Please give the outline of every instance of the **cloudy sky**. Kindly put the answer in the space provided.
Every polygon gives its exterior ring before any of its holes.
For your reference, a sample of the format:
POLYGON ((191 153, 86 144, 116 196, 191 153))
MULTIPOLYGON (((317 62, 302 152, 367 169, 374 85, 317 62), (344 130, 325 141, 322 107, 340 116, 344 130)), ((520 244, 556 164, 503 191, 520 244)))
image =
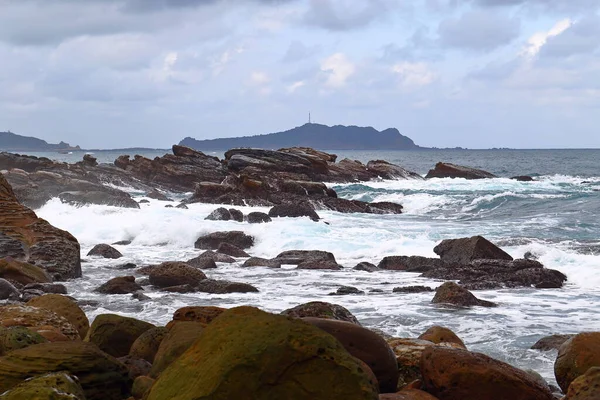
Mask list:
POLYGON ((536 148, 569 147, 600 147, 600 0, 79 0, 0 0, 0 129, 57 142, 62 140, 88 148, 110 148, 136 146, 165 148, 187 136, 205 138, 251 135, 285 130, 306 123, 309 111, 317 123, 371 126, 381 130, 393 126, 422 146, 483 148, 496 147, 536 148))

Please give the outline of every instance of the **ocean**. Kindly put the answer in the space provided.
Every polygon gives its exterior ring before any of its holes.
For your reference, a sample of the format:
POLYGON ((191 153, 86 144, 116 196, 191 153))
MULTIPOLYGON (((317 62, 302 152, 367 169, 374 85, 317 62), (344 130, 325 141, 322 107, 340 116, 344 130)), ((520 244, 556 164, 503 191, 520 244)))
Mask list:
MULTIPOLYGON (((314 300, 337 303, 349 309, 365 326, 377 328, 396 337, 416 337, 432 325, 446 325, 459 335, 470 350, 481 352, 519 367, 536 371, 554 384, 553 365, 557 352, 542 352, 528 349, 538 338, 557 333, 575 333, 600 329, 600 150, 463 150, 336 152, 339 160, 346 157, 363 161, 380 158, 423 174, 440 160, 483 169, 501 177, 496 179, 477 180, 449 179, 382 181, 330 185, 340 197, 370 201, 394 201, 404 205, 405 214, 398 215, 343 214, 329 211, 318 211, 324 222, 313 222, 306 218, 275 220, 271 223, 256 225, 226 221, 204 221, 205 217, 218 206, 211 204, 191 204, 188 210, 165 207, 166 203, 176 205, 185 195, 173 195, 173 202, 151 200, 138 210, 99 206, 74 207, 53 199, 36 212, 54 225, 72 233, 81 243, 83 278, 67 282, 69 293, 77 299, 93 301, 83 308, 91 319, 101 313, 117 313, 164 325, 176 309, 188 305, 213 305, 226 307, 253 305, 275 313, 314 300), (495 308, 452 309, 431 305, 432 293, 406 294, 392 293, 393 287, 415 285, 439 286, 442 282, 419 277, 417 273, 386 271, 370 273, 350 269, 363 260, 376 264, 384 257, 391 255, 415 255, 435 257, 433 249, 442 239, 481 235, 500 246, 516 259, 531 251, 546 267, 560 270, 569 277, 563 289, 510 289, 477 291, 475 296, 500 304, 495 308), (250 283, 259 289, 260 293, 219 295, 162 293, 147 287, 146 293, 152 300, 143 302, 132 300, 130 295, 98 295, 92 290, 112 277, 133 274, 133 270, 121 270, 120 265, 131 262, 139 266, 168 261, 183 261, 200 254, 192 245, 201 234, 227 230, 242 230, 256 237, 256 245, 247 252, 254 256, 270 258, 285 250, 314 249, 331 251, 345 271, 323 271, 257 268, 242 269, 238 265, 220 265, 218 269, 205 271, 208 277, 250 283), (89 258, 85 254, 97 243, 112 243, 121 240, 133 240, 130 246, 116 246, 125 256, 117 260, 89 258), (364 295, 330 296, 340 285, 353 286, 365 291, 364 295), (508 178, 515 175, 531 175, 536 182, 519 182, 508 178), (374 289, 381 289, 384 293, 369 293, 374 289)), ((37 154, 68 162, 79 161, 84 153, 69 154, 37 154)), ((112 162, 121 152, 104 151, 93 154, 101 162, 112 162)), ((165 150, 141 153, 150 158, 164 154, 165 150)), ((246 212, 268 210, 264 208, 236 207, 246 212)), ((143 195, 125 187, 138 201, 143 195)))

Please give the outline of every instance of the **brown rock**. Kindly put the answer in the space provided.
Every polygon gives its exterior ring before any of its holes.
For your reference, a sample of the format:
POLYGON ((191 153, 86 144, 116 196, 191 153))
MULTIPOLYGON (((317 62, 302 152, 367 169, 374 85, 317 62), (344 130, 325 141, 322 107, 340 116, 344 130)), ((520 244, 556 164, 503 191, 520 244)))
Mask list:
POLYGON ((133 343, 129 351, 129 355, 138 358, 144 359, 150 363, 153 363, 160 344, 167 333, 168 329, 164 327, 154 327, 142 333, 133 343))
POLYGON ((317 302, 311 302, 299 305, 281 312, 281 314, 297 318, 311 317, 329 319, 348 322, 361 326, 359 322, 351 312, 342 306, 325 302, 315 301, 317 302))
POLYGON ((195 248, 209 250, 213 250, 217 249, 221 243, 228 243, 236 246, 241 249, 246 249, 252 247, 254 244, 254 238, 240 231, 229 231, 227 232, 215 232, 198 238, 195 244, 195 248))
POLYGON ((224 254, 234 257, 242 257, 246 258, 251 256, 243 250, 234 245, 227 243, 221 243, 218 248, 216 252, 224 254))
POLYGON ((210 306, 188 306, 176 310, 173 316, 173 321, 189 321, 198 322, 207 325, 213 320, 227 310, 225 308, 210 306))
POLYGON ((280 260, 276 259, 267 259, 256 257, 249 257, 242 265, 243 268, 250 267, 254 267, 259 266, 273 268, 281 268, 282 264, 280 260))
POLYGON ((216 294, 233 293, 249 293, 260 292, 257 288, 252 285, 246 283, 236 282, 221 280, 205 279, 198 283, 194 288, 197 291, 208 293, 216 294))
POLYGON ((393 338, 387 341, 395 355, 399 371, 398 388, 400 389, 405 387, 414 381, 422 379, 420 368, 421 355, 426 348, 434 345, 433 343, 425 340, 406 338, 393 338))
POLYGON ((122 357, 128 354, 133 343, 139 336, 150 329, 155 328, 155 326, 149 323, 131 318, 113 314, 102 314, 97 316, 90 327, 86 340, 96 345, 103 351, 115 357, 122 357))
POLYGON ((182 285, 196 285, 206 278, 206 275, 201 271, 182 262, 165 262, 160 264, 150 271, 149 278, 151 284, 158 287, 166 287, 182 285))
POLYGON ((149 376, 155 378, 188 349, 193 344, 203 331, 205 325, 198 322, 188 321, 179 321, 172 325, 162 341, 156 354, 149 376))
POLYGON ((315 222, 320 220, 319 216, 311 205, 307 203, 288 203, 286 204, 281 204, 274 206, 270 209, 268 214, 270 218, 279 217, 308 217, 315 222))
POLYGON ((143 399, 152 386, 154 384, 155 380, 147 376, 139 376, 134 380, 132 390, 132 395, 134 399, 139 400, 143 399))
POLYGON ((575 379, 569 386, 567 393, 566 400, 597 400, 600 396, 600 367, 592 367, 584 374, 575 379))
POLYGON ((120 357, 117 359, 124 365, 125 365, 129 372, 129 379, 133 380, 140 376, 144 376, 149 374, 152 364, 146 360, 141 358, 129 355, 120 357))
POLYGON ((35 344, 47 342, 47 340, 38 333, 25 327, 12 327, 6 328, 0 326, 0 356, 8 353, 11 351, 29 346, 35 344))
POLYGON ((290 250, 279 253, 275 259, 279 260, 282 264, 297 265, 303 262, 310 261, 329 261, 336 262, 335 258, 333 254, 329 252, 317 250, 290 250))
POLYGON ((208 250, 200 254, 197 258, 199 259, 204 258, 208 258, 214 261, 214 262, 229 263, 235 263, 236 261, 235 259, 230 256, 212 251, 213 250, 208 250))
POLYGON ((31 306, 13 305, 0 306, 0 326, 8 327, 13 326, 23 326, 35 330, 35 327, 52 326, 60 330, 60 332, 71 340, 80 340, 80 336, 77 329, 65 318, 50 310, 31 306))
POLYGON ((0 259, 0 277, 9 281, 25 285, 33 283, 49 283, 53 281, 46 271, 39 267, 28 263, 16 261, 10 257, 0 259))
POLYGON ((548 336, 540 339, 530 348, 533 349, 545 351, 552 350, 558 350, 564 342, 574 337, 574 334, 556 334, 554 335, 548 336))
POLYGON ((482 354, 470 352, 465 350, 436 346, 431 346, 424 350, 421 359, 421 372, 423 376, 423 389, 442 400, 484 399, 489 400, 552 400, 553 396, 547 387, 542 386, 536 379, 526 372, 482 354))
POLYGON ((589 368, 600 366, 600 332, 588 332, 577 334, 572 338, 563 343, 559 350, 557 358, 554 365, 554 369, 556 380, 563 391, 567 391, 571 382, 580 376, 586 373, 589 368))
POLYGON ((425 332, 418 337, 418 339, 425 340, 429 341, 436 344, 445 343, 453 343, 457 345, 461 348, 466 349, 466 347, 461 339, 451 330, 447 328, 439 326, 432 326, 425 332))
POLYGON ((344 268, 338 264, 334 261, 318 260, 310 260, 299 263, 296 269, 315 270, 341 270, 344 268))
POLYGON ((85 395, 75 376, 62 372, 57 372, 43 375, 28 379, 10 390, 1 395, 2 400, 44 400, 48 399, 53 400, 85 400, 85 395))
POLYGON ((313 318, 303 318, 303 320, 321 329, 335 337, 344 347, 350 354, 366 363, 375 375, 379 384, 380 392, 384 393, 395 392, 398 380, 398 368, 395 356, 390 347, 385 340, 378 335, 371 331, 358 325, 347 322, 329 319, 313 318))
POLYGON ((511 261, 514 259, 508 254, 482 236, 474 236, 469 238, 451 239, 444 240, 434 248, 434 252, 439 255, 442 261, 452 264, 467 264, 474 260, 483 259, 506 260, 511 261))
MULTIPOLYGON (((207 257, 198 256, 198 257, 193 258, 186 261, 185 263, 195 268, 197 268, 201 270, 206 269, 213 269, 217 268, 216 262, 213 258, 207 257)), ((224 257, 228 257, 232 259, 234 263, 236 261, 235 260, 229 256, 223 255, 224 257)))
POLYGON ((135 276, 123 276, 121 277, 116 277, 111 279, 94 290, 96 292, 106 294, 123 294, 134 293, 140 290, 143 290, 142 286, 141 286, 135 282, 135 276))
POLYGON ((59 328, 53 326, 47 325, 43 325, 41 326, 37 326, 29 328, 31 330, 39 334, 47 340, 47 341, 52 342, 70 341, 71 339, 61 332, 59 328))
POLYGON ((117 259, 122 257, 122 254, 117 250, 111 246, 107 244, 98 244, 91 249, 87 254, 87 256, 95 256, 112 259, 117 259))
POLYGON ((77 330, 81 338, 85 337, 89 328, 89 322, 87 317, 78 305, 76 301, 69 297, 58 294, 47 294, 30 300, 26 305, 46 309, 52 311, 68 320, 77 330))
POLYGON ((478 299, 469 291, 454 282, 446 282, 436 289, 436 293, 431 302, 435 304, 448 304, 463 307, 477 306, 490 307, 495 307, 496 303, 478 299))
POLYGON ((388 256, 383 258, 378 265, 378 268, 386 270, 418 272, 423 272, 440 266, 444 264, 442 260, 434 258, 430 258, 418 256, 388 256))

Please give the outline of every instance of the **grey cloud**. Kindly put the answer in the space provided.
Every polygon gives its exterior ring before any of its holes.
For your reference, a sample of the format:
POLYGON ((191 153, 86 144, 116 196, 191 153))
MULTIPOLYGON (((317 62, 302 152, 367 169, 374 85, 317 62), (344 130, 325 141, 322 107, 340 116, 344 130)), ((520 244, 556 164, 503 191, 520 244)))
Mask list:
POLYGON ((317 45, 313 46, 308 46, 297 40, 292 41, 283 58, 282 61, 286 63, 301 61, 317 54, 321 51, 321 46, 317 45))
POLYGON ((304 16, 303 21, 305 24, 321 28, 332 31, 343 31, 350 30, 367 26, 377 19, 384 18, 395 2, 390 0, 368 0, 365 2, 355 2, 359 4, 358 8, 352 7, 348 7, 348 2, 338 6, 334 0, 310 0, 310 7, 304 16))
POLYGON ((577 55, 589 55, 600 47, 600 16, 596 15, 581 20, 559 35, 548 38, 546 44, 541 48, 539 56, 542 59, 562 58, 577 55))
POLYGON ((577 11, 581 11, 588 12, 592 10, 600 8, 600 3, 596 0, 468 0, 468 1, 480 6, 487 7, 521 6, 537 10, 562 12, 577 11))
POLYGON ((435 51, 431 51, 436 49, 437 45, 434 38, 431 37, 429 29, 425 26, 420 26, 399 46, 398 42, 386 44, 383 48, 383 60, 392 62, 400 60, 437 60, 441 58, 440 52, 435 51))
POLYGON ((516 71, 520 64, 520 60, 516 58, 508 61, 496 61, 489 63, 482 68, 469 73, 466 78, 468 79, 484 81, 502 81, 508 78, 516 71))
POLYGON ((467 12, 457 18, 452 18, 444 20, 440 23, 438 31, 440 38, 440 43, 444 46, 479 51, 487 51, 492 50, 507 44, 518 37, 520 30, 520 20, 503 15, 485 12, 477 10, 467 12))

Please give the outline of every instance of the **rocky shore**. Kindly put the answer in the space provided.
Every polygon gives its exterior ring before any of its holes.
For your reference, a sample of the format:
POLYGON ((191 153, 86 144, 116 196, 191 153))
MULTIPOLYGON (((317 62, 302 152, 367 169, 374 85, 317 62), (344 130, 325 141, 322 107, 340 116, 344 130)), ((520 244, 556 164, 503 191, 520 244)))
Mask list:
MULTIPOLYGON (((599 397, 600 332, 584 332, 576 335, 552 337, 534 347, 542 351, 551 348, 559 349, 554 371, 559 387, 551 386, 533 371, 525 371, 471 350, 452 330, 433 325, 418 337, 394 337, 368 329, 348 310, 333 303, 311 302, 274 314, 247 305, 228 309, 191 304, 176 311, 165 327, 114 314, 100 314, 90 323, 78 300, 70 297, 61 281, 82 277, 80 245, 72 235, 49 224, 24 205, 38 206, 54 196, 68 203, 140 206, 126 193, 105 184, 134 187, 157 199, 171 192, 194 192, 185 203, 201 202, 233 205, 215 209, 207 220, 264 223, 280 217, 306 217, 319 222, 319 208, 344 212, 401 213, 401 205, 390 203, 366 203, 340 199, 323 182, 349 182, 382 178, 422 179, 417 175, 381 160, 364 164, 345 159, 335 164, 335 155, 299 148, 270 151, 241 149, 228 152, 224 161, 175 145, 172 154, 156 159, 119 157, 114 166, 99 165, 89 156, 76 165, 60 164, 44 159, 1 154, 0 168, 6 170, 0 180, 0 399, 288 399, 447 399, 587 400, 599 397), (243 213, 234 207, 240 203, 272 207, 268 213, 243 213)), ((433 251, 440 257, 384 256, 377 265, 362 261, 352 269, 340 265, 334 254, 325 251, 289 250, 267 259, 252 256, 256 238, 242 231, 216 231, 197 237, 194 247, 202 252, 195 258, 141 266, 123 265, 130 273, 119 273, 94 290, 105 295, 132 294, 132 301, 146 301, 152 292, 191 293, 256 293, 262 288, 242 282, 212 279, 209 272, 226 264, 244 261, 238 268, 269 267, 275 271, 291 265, 300 270, 325 270, 335 274, 382 271, 389 274, 416 273, 439 281, 438 287, 396 287, 395 293, 431 292, 431 303, 436 307, 503 307, 477 297, 470 290, 501 288, 525 288, 536 290, 562 287, 568 277, 530 258, 515 259, 481 235, 441 241, 433 251)), ((86 256, 119 260, 127 250, 127 242, 116 244, 99 243, 86 256)), ((360 288, 340 287, 334 296, 366 296, 360 288)))

